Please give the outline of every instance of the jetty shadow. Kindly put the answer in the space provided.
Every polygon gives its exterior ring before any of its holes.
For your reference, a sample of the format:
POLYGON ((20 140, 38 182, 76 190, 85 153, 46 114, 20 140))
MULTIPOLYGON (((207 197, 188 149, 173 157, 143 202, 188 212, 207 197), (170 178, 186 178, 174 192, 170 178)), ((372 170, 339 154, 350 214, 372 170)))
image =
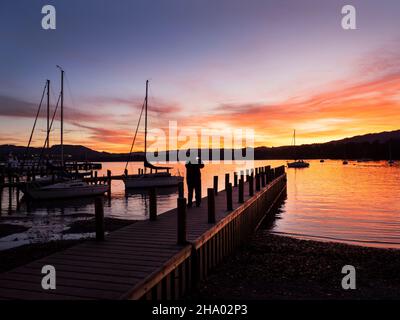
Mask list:
POLYGON ((260 229, 267 230, 272 230, 275 226, 277 220, 282 218, 282 215, 284 211, 283 209, 285 204, 287 200, 287 191, 285 188, 285 190, 278 199, 269 213, 268 213, 263 221, 260 226, 260 229))

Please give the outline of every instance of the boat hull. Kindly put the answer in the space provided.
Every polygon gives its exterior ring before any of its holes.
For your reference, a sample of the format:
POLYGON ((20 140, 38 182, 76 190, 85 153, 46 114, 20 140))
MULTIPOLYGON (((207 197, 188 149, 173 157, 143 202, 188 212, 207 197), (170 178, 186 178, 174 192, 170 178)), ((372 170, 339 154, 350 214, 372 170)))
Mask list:
POLYGON ((289 163, 287 164, 288 168, 307 168, 309 167, 309 163, 300 161, 296 162, 289 163))
POLYGON ((41 200, 62 199, 84 197, 99 196, 103 194, 108 191, 108 185, 90 185, 89 187, 75 188, 77 189, 64 188, 66 189, 59 188, 56 190, 30 188, 26 188, 25 193, 28 197, 34 200, 41 200))
POLYGON ((125 184, 126 189, 144 188, 159 187, 168 187, 177 186, 181 182, 183 182, 183 177, 179 176, 158 176, 148 174, 150 175, 139 175, 131 177, 126 178, 123 180, 125 184))

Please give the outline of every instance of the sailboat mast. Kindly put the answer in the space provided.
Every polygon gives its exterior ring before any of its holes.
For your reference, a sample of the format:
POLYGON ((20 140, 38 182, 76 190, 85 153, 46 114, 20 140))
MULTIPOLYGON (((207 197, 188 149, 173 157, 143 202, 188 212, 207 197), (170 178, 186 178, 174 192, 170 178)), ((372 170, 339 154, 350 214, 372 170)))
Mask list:
POLYGON ((64 71, 61 67, 57 65, 61 72, 61 94, 60 92, 61 97, 60 101, 61 115, 61 120, 60 118, 61 124, 60 136, 61 152, 61 166, 63 169, 64 165, 64 157, 63 138, 63 134, 64 110, 64 71))
MULTIPOLYGON (((146 80, 146 88, 145 105, 145 139, 144 154, 146 160, 147 158, 147 120, 148 102, 148 88, 149 80, 146 80)), ((146 168, 145 169, 146 171, 146 168)))
POLYGON ((296 140, 296 131, 294 128, 294 149, 295 159, 293 160, 297 160, 297 155, 296 140))
POLYGON ((49 145, 50 145, 49 141, 50 127, 50 80, 47 80, 47 133, 46 137, 47 143, 47 148, 49 151, 49 145))

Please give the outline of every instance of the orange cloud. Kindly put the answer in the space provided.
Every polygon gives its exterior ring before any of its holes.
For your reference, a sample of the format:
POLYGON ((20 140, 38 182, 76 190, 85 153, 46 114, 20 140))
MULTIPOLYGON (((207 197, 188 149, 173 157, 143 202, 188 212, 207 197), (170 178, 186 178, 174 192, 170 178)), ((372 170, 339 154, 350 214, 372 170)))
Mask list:
POLYGON ((305 143, 322 142, 353 135, 399 129, 400 119, 400 74, 386 75, 379 79, 343 88, 337 88, 329 92, 321 93, 295 100, 291 99, 280 104, 243 104, 239 105, 223 104, 217 107, 214 114, 203 117, 193 124, 193 118, 180 124, 204 126, 211 123, 222 122, 232 127, 239 128, 253 128, 256 132, 256 145, 271 145, 275 146, 290 143, 290 137, 294 128, 298 128, 299 143, 305 143))

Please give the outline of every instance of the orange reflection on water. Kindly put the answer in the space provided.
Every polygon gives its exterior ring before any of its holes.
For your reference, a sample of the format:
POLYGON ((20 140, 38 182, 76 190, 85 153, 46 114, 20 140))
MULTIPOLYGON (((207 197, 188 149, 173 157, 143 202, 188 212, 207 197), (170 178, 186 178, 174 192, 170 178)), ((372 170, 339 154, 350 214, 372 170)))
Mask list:
POLYGON ((371 246, 400 248, 400 205, 399 201, 400 187, 400 165, 390 166, 385 162, 373 162, 363 163, 351 162, 347 165, 343 165, 341 161, 327 161, 323 163, 312 161, 309 169, 302 170, 288 169, 288 198, 282 208, 281 219, 277 220, 273 231, 296 234, 300 237, 313 239, 315 237, 321 240, 333 240, 371 246))

